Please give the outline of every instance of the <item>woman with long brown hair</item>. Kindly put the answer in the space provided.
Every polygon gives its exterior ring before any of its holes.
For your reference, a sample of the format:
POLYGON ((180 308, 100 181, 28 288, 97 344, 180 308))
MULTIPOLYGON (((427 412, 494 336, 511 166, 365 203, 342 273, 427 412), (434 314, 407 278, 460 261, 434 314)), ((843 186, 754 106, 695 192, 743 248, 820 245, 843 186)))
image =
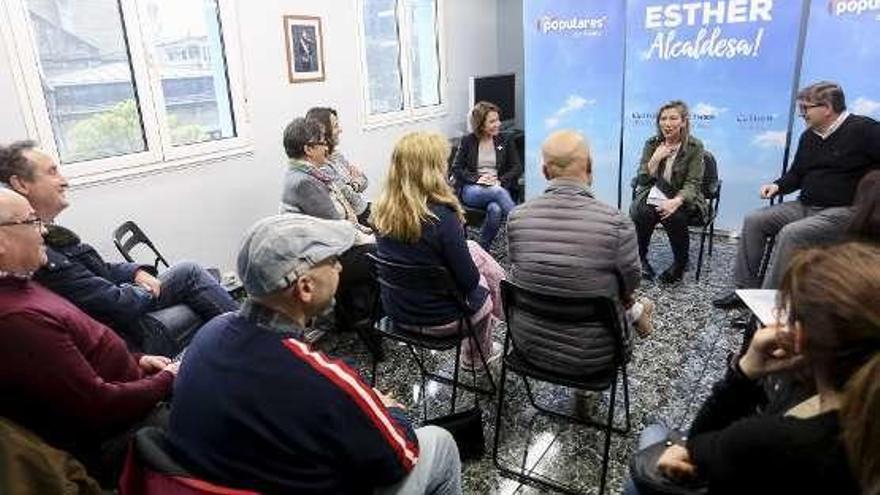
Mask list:
POLYGON ((488 251, 511 210, 515 207, 515 200, 518 196, 518 182, 522 174, 522 168, 514 142, 501 134, 501 112, 498 106, 490 102, 480 101, 475 104, 470 113, 470 124, 473 132, 462 138, 452 166, 456 189, 461 200, 466 206, 486 209, 486 218, 482 227, 480 237, 480 245, 488 251))
POLYGON ((733 358, 726 378, 716 385, 692 425, 685 445, 671 445, 665 450, 656 467, 670 479, 681 480, 698 477, 709 483, 709 493, 851 493, 880 494, 880 351, 880 246, 852 242, 827 248, 813 248, 797 254, 783 277, 778 302, 787 314, 785 321, 758 330, 745 354, 733 358), (804 366, 814 380, 817 394, 780 415, 762 415, 755 412, 766 400, 760 378, 804 366))
POLYGON ((341 192, 349 203, 356 214, 359 222, 366 225, 369 214, 369 202, 365 195, 365 191, 368 185, 368 179, 362 170, 350 162, 344 154, 339 150, 340 138, 342 130, 336 109, 329 107, 312 107, 306 114, 306 119, 316 121, 322 125, 328 146, 326 161, 319 169, 331 176, 341 192))

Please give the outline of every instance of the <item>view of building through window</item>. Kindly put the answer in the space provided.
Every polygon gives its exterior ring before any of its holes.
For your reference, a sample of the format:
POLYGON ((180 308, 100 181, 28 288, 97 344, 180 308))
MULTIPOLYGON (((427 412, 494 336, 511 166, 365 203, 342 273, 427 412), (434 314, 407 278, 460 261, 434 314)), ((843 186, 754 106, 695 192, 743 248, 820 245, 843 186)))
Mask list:
POLYGON ((364 22, 366 61, 369 80, 369 115, 403 111, 404 108, 402 72, 400 66, 400 45, 398 35, 399 31, 396 10, 397 0, 364 0, 364 22))
POLYGON ((437 24, 435 0, 412 0, 407 3, 407 13, 411 27, 410 34, 410 43, 412 58, 413 106, 418 108, 436 105, 440 104, 440 90, 439 49, 436 28, 437 24))
POLYGON ((37 46, 43 89, 56 142, 62 161, 71 162, 138 152, 147 149, 142 120, 138 106, 130 59, 117 0, 85 0, 78 2, 59 0, 29 0, 27 5, 37 46))
POLYGON ((404 112, 415 109, 437 106, 441 104, 441 82, 440 51, 438 31, 438 0, 363 0, 364 44, 368 91, 368 114, 372 116, 404 112))
POLYGON ((164 102, 173 144, 178 145, 235 136, 234 121, 232 116, 226 69, 216 0, 149 0, 147 6, 148 16, 147 37, 161 77, 164 102))
POLYGON ((68 163, 128 154, 146 150, 149 144, 144 131, 144 113, 160 107, 156 102, 146 101, 140 88, 149 87, 150 79, 139 80, 134 74, 130 50, 147 50, 154 65, 152 73, 160 79, 165 111, 159 110, 158 121, 167 123, 168 141, 174 146, 236 136, 231 104, 216 0, 146 0, 147 24, 141 27, 147 47, 132 46, 126 36, 126 19, 117 0, 27 0, 26 4, 32 25, 40 67, 40 75, 57 148, 62 161, 68 163))

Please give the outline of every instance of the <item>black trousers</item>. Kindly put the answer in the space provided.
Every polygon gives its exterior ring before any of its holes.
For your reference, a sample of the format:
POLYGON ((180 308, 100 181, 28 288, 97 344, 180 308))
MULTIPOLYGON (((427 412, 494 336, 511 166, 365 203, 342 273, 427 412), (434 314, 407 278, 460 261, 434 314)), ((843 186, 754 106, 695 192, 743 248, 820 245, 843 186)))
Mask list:
POLYGON ((342 268, 336 299, 337 304, 335 308, 337 330, 342 331, 357 330, 358 325, 370 325, 370 318, 375 300, 378 294, 378 285, 373 274, 372 261, 367 257, 368 253, 375 253, 376 244, 366 244, 358 246, 354 246, 340 256, 340 261, 342 268))
POLYGON ((654 206, 648 204, 643 200, 640 204, 636 205, 631 216, 635 225, 638 242, 639 255, 642 260, 646 258, 652 235, 657 223, 663 223, 669 239, 675 263, 685 266, 689 259, 689 237, 688 226, 689 216, 685 206, 680 207, 675 213, 663 220, 654 206))

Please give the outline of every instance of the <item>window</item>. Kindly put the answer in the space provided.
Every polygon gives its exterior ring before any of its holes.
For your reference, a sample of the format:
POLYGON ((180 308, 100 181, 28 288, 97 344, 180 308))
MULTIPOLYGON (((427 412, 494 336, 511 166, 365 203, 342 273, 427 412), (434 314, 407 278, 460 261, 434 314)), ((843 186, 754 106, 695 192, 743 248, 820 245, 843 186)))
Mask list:
POLYGON ((435 116, 444 112, 444 73, 440 24, 442 17, 440 8, 441 0, 361 0, 363 65, 366 76, 365 93, 367 124, 395 123, 420 117, 435 116))
POLYGON ((153 164, 243 147, 246 143, 240 120, 243 103, 239 62, 232 55, 231 0, 11 0, 7 5, 7 18, 11 27, 12 43, 8 43, 21 68, 20 77, 31 116, 29 123, 31 134, 64 164, 75 164, 66 170, 71 176, 90 175, 133 166, 153 164))

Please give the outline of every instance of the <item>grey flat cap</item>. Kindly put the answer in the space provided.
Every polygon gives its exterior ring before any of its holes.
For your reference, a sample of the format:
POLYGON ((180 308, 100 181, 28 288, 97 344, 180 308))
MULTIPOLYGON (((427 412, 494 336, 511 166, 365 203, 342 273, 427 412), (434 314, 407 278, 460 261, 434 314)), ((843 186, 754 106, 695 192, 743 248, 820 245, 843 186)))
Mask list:
POLYGON ((286 288, 315 265, 330 257, 339 255, 351 247, 355 238, 355 228, 351 223, 341 220, 325 220, 303 214, 287 213, 266 218, 259 221, 248 231, 239 249, 237 260, 237 273, 247 293, 252 296, 262 296, 286 288))

